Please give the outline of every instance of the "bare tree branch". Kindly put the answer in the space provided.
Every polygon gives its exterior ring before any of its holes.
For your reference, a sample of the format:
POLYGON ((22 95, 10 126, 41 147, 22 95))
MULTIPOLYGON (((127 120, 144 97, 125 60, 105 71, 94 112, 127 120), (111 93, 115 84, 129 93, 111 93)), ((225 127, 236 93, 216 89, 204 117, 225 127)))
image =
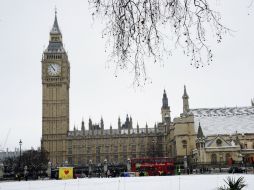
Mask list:
POLYGON ((108 42, 112 48, 110 56, 111 60, 116 68, 116 73, 121 69, 131 69, 134 74, 134 84, 141 85, 145 83, 147 79, 145 59, 150 58, 155 62, 162 61, 163 55, 170 55, 173 50, 181 48, 186 56, 190 56, 191 65, 197 68, 202 67, 207 64, 209 65, 213 58, 213 54, 207 41, 207 30, 211 29, 216 35, 218 43, 221 42, 223 35, 230 31, 219 22, 221 18, 219 13, 211 9, 206 0, 89 0, 92 10, 92 15, 102 17, 106 25, 103 31, 103 37, 108 37, 108 42), (165 34, 162 32, 166 30, 165 34))

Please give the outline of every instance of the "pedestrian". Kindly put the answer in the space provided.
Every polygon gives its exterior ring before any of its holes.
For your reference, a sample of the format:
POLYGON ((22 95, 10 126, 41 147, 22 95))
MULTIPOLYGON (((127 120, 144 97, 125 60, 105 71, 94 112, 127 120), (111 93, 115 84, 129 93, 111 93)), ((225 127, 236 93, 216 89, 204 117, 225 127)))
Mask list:
POLYGON ((110 170, 107 170, 107 177, 110 177, 110 170))

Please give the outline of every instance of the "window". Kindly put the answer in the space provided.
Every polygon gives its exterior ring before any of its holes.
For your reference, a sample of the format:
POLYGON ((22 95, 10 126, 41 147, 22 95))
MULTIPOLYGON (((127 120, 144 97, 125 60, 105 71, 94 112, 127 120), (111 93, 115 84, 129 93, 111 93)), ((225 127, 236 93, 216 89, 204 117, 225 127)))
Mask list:
POLYGON ((142 144, 140 146, 140 152, 145 152, 146 150, 145 151, 145 146, 146 145, 142 144))
POLYGON ((105 149, 105 153, 109 153, 109 146, 106 146, 105 149))
POLYGON ((102 147, 98 146, 96 148, 96 155, 100 155, 100 148, 102 147))
POLYGON ((216 142, 217 146, 220 147, 222 146, 222 142, 221 139, 217 139, 216 142))
POLYGON ((211 157, 211 162, 212 164, 216 164, 217 162, 217 155, 216 154, 212 154, 211 157))
POLYGON ((99 163, 101 158, 100 159, 100 154, 101 150, 100 152, 101 147, 99 146, 97 146, 96 149, 96 162, 99 163))
POLYGON ((68 157, 68 163, 71 164, 72 164, 72 157, 68 157))
POLYGON ((114 155, 114 162, 118 162, 118 155, 114 155))
POLYGON ((72 148, 68 148, 68 154, 72 154, 72 148))
POLYGON ((91 154, 91 147, 87 147, 87 154, 91 154))
POLYGON ((68 148, 72 147, 72 141, 68 141, 68 148))
POLYGON ((187 149, 187 141, 186 140, 182 140, 182 144, 183 148, 187 149))
POLYGON ((127 154, 125 154, 127 153, 123 154, 123 161, 126 162, 127 160, 127 154))
POLYGON ((132 145, 131 148, 131 152, 136 152, 136 145, 132 145))
POLYGON ((114 146, 114 153, 117 153, 118 151, 118 146, 114 146))
POLYGON ((127 152, 127 146, 125 145, 123 145, 123 152, 127 152))

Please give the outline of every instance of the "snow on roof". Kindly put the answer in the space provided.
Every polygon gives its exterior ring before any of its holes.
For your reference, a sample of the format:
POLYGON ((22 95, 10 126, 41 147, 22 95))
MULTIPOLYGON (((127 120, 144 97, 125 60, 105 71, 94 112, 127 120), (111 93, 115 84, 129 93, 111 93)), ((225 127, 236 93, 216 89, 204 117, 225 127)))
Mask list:
POLYGON ((203 132, 205 136, 209 135, 220 134, 232 134, 236 132, 241 133, 250 133, 254 132, 254 107, 233 107, 229 108, 207 108, 195 109, 191 109, 189 114, 193 114, 194 116, 194 122, 195 130, 198 131, 199 122, 200 122, 203 132))

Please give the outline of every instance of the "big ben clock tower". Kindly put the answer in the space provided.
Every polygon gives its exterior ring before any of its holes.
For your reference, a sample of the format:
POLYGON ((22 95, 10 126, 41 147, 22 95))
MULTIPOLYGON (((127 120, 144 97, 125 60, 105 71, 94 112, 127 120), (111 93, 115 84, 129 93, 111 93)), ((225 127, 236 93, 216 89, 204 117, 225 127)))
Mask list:
POLYGON ((50 33, 49 45, 43 53, 42 64, 42 148, 49 152, 49 158, 53 165, 61 165, 66 159, 66 139, 69 128, 69 98, 70 76, 70 65, 68 59, 67 53, 64 49, 62 41, 62 35, 58 25, 57 17, 57 13, 55 11, 55 18, 53 26, 50 33))

